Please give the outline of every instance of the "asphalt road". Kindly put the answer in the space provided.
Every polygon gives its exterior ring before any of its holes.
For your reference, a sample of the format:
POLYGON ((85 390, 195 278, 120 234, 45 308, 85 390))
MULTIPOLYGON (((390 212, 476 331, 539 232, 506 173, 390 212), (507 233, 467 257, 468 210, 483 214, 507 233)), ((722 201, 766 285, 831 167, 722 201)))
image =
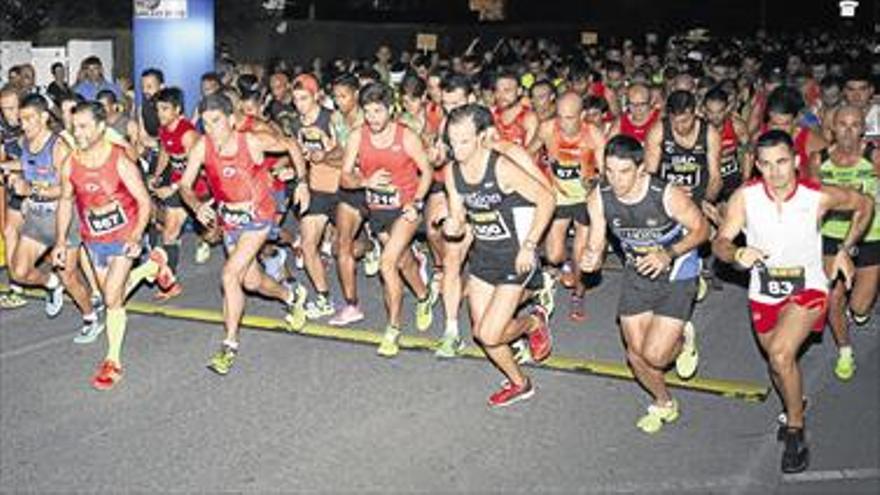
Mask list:
MULTIPOLYGON (((430 353, 405 351, 393 359, 378 358, 373 347, 336 340, 244 330, 239 357, 230 375, 221 378, 204 367, 223 336, 219 325, 131 315, 124 351, 125 378, 113 392, 98 392, 89 387, 89 377, 105 351, 104 339, 82 347, 71 342, 80 317, 71 304, 55 321, 45 318, 41 301, 33 300, 24 308, 0 314, 0 492, 423 492, 545 492, 880 493, 880 357, 878 349, 879 318, 853 336, 859 368, 853 381, 843 384, 832 375, 835 348, 828 333, 811 345, 802 359, 810 401, 808 434, 812 450, 811 470, 801 475, 784 477, 779 472, 780 445, 775 440, 775 417, 781 406, 774 394, 760 404, 684 390, 673 391, 683 407, 680 421, 649 437, 633 426, 649 400, 634 382, 535 368, 528 370, 539 390, 532 400, 501 410, 489 410, 485 400, 502 378, 485 360, 438 361, 430 353)), ((701 349, 700 376, 767 382, 766 367, 750 332, 743 288, 728 284, 697 307, 695 318, 701 349)), ((589 294, 589 320, 578 325, 567 319, 568 297, 558 289, 558 309, 553 319, 556 354, 590 359, 623 360, 621 341, 613 320, 620 276, 610 271, 601 286, 589 294)), ((185 292, 173 305, 219 309, 221 253, 217 248, 209 265, 192 265, 192 243, 186 241, 183 260, 185 292)), ((382 328, 384 311, 377 279, 360 279, 360 288, 367 319, 356 327, 375 330, 382 328)), ((247 313, 281 317, 280 305, 251 298, 247 313)), ((407 298, 406 332, 414 333, 412 297, 407 298)), ((439 304, 431 333, 437 337, 443 329, 439 304)), ((134 299, 150 301, 151 288, 142 286, 134 299)))

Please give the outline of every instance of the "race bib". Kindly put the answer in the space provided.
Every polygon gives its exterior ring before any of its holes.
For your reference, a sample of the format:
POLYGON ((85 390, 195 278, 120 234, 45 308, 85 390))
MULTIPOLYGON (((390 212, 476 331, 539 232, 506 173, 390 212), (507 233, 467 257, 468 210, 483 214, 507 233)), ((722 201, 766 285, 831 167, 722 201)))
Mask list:
POLYGON ((174 170, 182 172, 186 167, 187 163, 187 159, 185 156, 179 157, 169 156, 169 163, 174 170))
POLYGON ((556 161, 551 162, 554 175, 561 181, 571 181, 578 180, 581 178, 580 163, 567 163, 556 161))
POLYGON ((760 294, 775 298, 783 298, 805 289, 805 271, 803 266, 797 267, 786 267, 760 268, 758 272, 760 283, 760 294))
POLYGON ((662 177, 672 184, 685 187, 692 188, 698 186, 701 182, 701 175, 702 165, 695 163, 680 163, 671 165, 664 165, 662 177))
POLYGON ((400 208, 401 203, 399 191, 395 187, 392 186, 380 189, 366 189, 365 193, 366 201, 371 208, 378 209, 393 209, 400 208))
POLYGON ((124 211, 116 201, 103 207, 89 209, 86 214, 86 221, 91 233, 96 236, 105 235, 120 229, 127 224, 128 219, 124 211))
POLYGON ((219 214, 224 224, 230 226, 242 226, 255 222, 255 214, 252 202, 242 202, 240 203, 220 203, 219 214))
POLYGON ((299 139, 302 146, 305 150, 314 151, 324 151, 322 136, 323 133, 317 128, 313 127, 306 127, 301 130, 300 133, 299 139))
POLYGON ((468 216, 476 239, 486 241, 497 241, 511 238, 510 231, 502 215, 497 211, 486 211, 484 212, 469 212, 468 216))
POLYGON ((739 173, 739 164, 734 156, 730 156, 722 159, 721 164, 721 178, 727 178, 732 175, 739 173))

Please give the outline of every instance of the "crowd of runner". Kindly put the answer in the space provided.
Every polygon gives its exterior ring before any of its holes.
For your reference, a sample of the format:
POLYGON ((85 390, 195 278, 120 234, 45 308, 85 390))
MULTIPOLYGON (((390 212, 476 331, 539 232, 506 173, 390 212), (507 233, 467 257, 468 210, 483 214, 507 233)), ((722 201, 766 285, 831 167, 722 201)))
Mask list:
POLYGON ((91 381, 96 389, 111 389, 123 376, 121 350, 126 324, 125 298, 145 279, 163 302, 179 296, 188 284, 181 272, 181 240, 197 242, 193 264, 207 263, 214 245, 222 244, 227 257, 221 273, 225 336, 207 367, 222 376, 230 372, 240 347, 239 329, 247 292, 279 301, 293 330, 319 319, 340 327, 363 320, 356 272, 379 277, 387 318, 378 354, 393 358, 408 320, 420 332, 442 327, 435 356, 453 359, 465 344, 459 313, 466 299, 472 338, 503 376, 501 387, 489 396, 489 406, 506 406, 533 396, 535 386, 520 365, 551 355, 553 319, 586 320, 588 298, 609 253, 616 253, 623 265, 618 316, 629 366, 652 400, 635 426, 653 434, 680 415, 679 402, 670 395, 663 375, 672 366, 684 380, 696 374, 699 358, 692 308, 722 282, 745 272, 752 325, 784 407, 779 427, 783 472, 806 470, 805 399, 797 357, 810 332, 829 326, 839 351, 834 373, 842 381, 853 378, 857 364, 848 329, 870 320, 880 278, 880 104, 873 94, 879 73, 869 39, 824 36, 710 41, 673 37, 664 45, 626 41, 606 46, 565 47, 546 40, 506 40, 482 50, 478 39, 457 56, 393 51, 383 44, 372 61, 339 60, 306 71, 279 60, 264 66, 224 64, 225 72, 203 74, 200 95, 185 95, 155 67, 140 73, 141 101, 105 78, 99 58, 85 59, 74 87, 67 85, 63 66, 52 66, 53 83, 37 88, 32 65, 14 66, 0 92, 0 164, 3 174, 3 237, 10 288, 0 299, 4 311, 27 305, 22 287, 45 287, 47 316, 59 315, 66 291, 83 315, 74 342, 87 345, 106 331, 108 350, 91 381), (406 290, 416 298, 415 315, 403 316, 406 290), (556 312, 556 298, 568 293, 567 315, 556 312), (199 99, 196 111, 187 116, 183 97, 199 99), (443 323, 435 325, 433 307, 442 301, 443 323))

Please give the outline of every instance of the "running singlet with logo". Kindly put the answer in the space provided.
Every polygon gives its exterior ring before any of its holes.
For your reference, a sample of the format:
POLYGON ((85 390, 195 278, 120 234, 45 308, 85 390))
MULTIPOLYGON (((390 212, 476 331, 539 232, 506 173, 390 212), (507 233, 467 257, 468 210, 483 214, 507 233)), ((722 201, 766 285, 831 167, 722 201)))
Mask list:
POLYGON ((85 242, 125 242, 134 228, 138 213, 137 202, 122 180, 118 170, 118 162, 124 155, 124 149, 118 146, 111 146, 111 152, 108 158, 101 166, 92 168, 83 165, 76 153, 71 158, 69 179, 73 187, 76 206, 80 221, 80 235, 85 242))
POLYGON ((55 143, 59 139, 57 134, 53 133, 43 146, 38 152, 34 153, 30 152, 30 143, 25 139, 20 160, 22 168, 22 176, 26 181, 32 185, 39 185, 45 187, 56 186, 59 182, 58 174, 54 165, 53 152, 55 143))
MULTIPOLYGON (((637 203, 631 204, 621 202, 614 193, 610 185, 603 183, 600 187, 600 195, 608 227, 619 240, 624 254, 626 269, 636 271, 635 262, 637 257, 664 250, 681 240, 687 233, 685 227, 669 215, 664 204, 664 197, 669 184, 661 179, 652 176, 645 197, 637 203)), ((691 250, 675 258, 669 272, 667 280, 671 282, 693 280, 699 275, 701 267, 700 259, 696 250, 691 250)))
POLYGON ((554 123, 553 138, 547 150, 548 159, 556 184, 556 198, 558 206, 564 206, 585 203, 587 195, 587 190, 584 182, 595 178, 598 173, 594 154, 596 147, 591 138, 589 124, 583 122, 577 135, 571 140, 562 134, 558 121, 554 123))
POLYGON ((467 220, 473 230, 474 240, 470 257, 473 263, 490 263, 494 260, 507 262, 515 258, 531 227, 534 217, 534 205, 517 193, 505 193, 501 190, 498 180, 496 167, 499 156, 498 152, 492 151, 489 156, 484 177, 476 184, 468 184, 461 173, 461 164, 452 167, 455 188, 462 197, 467 216, 467 220))
POLYGON ((331 137, 331 119, 332 113, 321 106, 317 117, 313 123, 307 125, 302 122, 301 117, 292 121, 288 129, 289 135, 296 138, 304 151, 325 151, 323 139, 331 137))
POLYGON ((694 201, 698 203, 702 200, 705 194, 708 177, 708 156, 707 123, 701 119, 696 119, 699 130, 697 138, 692 148, 686 148, 675 141, 670 121, 666 118, 663 122, 663 135, 661 147, 660 177, 673 184, 690 189, 694 201))
POLYGON ((520 103, 520 108, 518 113, 510 123, 504 124, 502 115, 504 111, 498 108, 493 109, 493 118, 494 124, 499 133, 501 139, 511 142, 520 146, 525 146, 526 135, 526 131, 524 123, 529 109, 520 103))
POLYGON ((405 127, 395 121, 388 124, 394 127, 394 136, 392 144, 386 148, 376 148, 371 141, 372 133, 368 125, 362 126, 361 141, 359 152, 359 167, 363 177, 368 178, 380 170, 386 170, 391 176, 391 183, 386 187, 379 189, 366 188, 365 193, 368 209, 383 210, 392 210, 401 208, 413 200, 419 184, 419 169, 413 160, 406 152, 403 145, 405 127))
MULTIPOLYGON (((179 182, 187 165, 187 152, 183 142, 183 138, 186 133, 190 131, 197 132, 195 127, 187 118, 181 118, 174 130, 170 130, 165 126, 160 126, 158 134, 160 145, 168 156, 169 174, 169 184, 174 184, 179 182)), ((208 186, 204 176, 200 173, 193 187, 194 191, 199 198, 206 197, 209 193, 208 186)))
POLYGON ((621 117, 620 128, 620 134, 630 136, 636 139, 643 145, 648 132, 660 116, 660 111, 655 109, 651 113, 648 118, 643 124, 637 125, 630 119, 628 114, 624 113, 621 117))
POLYGON ((752 179, 743 188, 746 214, 744 230, 748 245, 765 253, 769 256, 760 264, 751 269, 748 299, 765 304, 776 304, 797 293, 810 288, 827 294, 827 283, 822 264, 822 243, 818 220, 821 193, 819 183, 799 179, 792 194, 782 202, 779 210, 762 179, 752 179))
POLYGON ((720 137, 721 157, 720 161, 721 175, 723 183, 720 198, 727 199, 742 183, 742 174, 738 154, 737 156, 739 141, 733 123, 733 119, 728 118, 724 123, 720 133, 720 137))
MULTIPOLYGON (((867 157, 873 152, 873 146, 868 145, 865 154, 855 165, 845 167, 836 165, 830 158, 826 158, 821 165, 820 170, 821 183, 852 189, 874 199, 875 203, 875 210, 871 226, 863 238, 863 242, 871 242, 880 241, 880 181, 872 163, 867 157)), ((825 218, 822 225, 822 235, 833 239, 844 240, 850 228, 852 214, 848 212, 837 212, 831 211, 825 218)))
POLYGON ((219 203, 219 214, 222 228, 227 231, 264 223, 268 225, 273 221, 276 207, 271 191, 272 179, 267 169, 254 161, 248 147, 245 133, 236 132, 234 137, 237 141, 237 152, 231 156, 220 155, 209 135, 205 137, 205 154, 204 167, 206 176, 214 197, 219 203))

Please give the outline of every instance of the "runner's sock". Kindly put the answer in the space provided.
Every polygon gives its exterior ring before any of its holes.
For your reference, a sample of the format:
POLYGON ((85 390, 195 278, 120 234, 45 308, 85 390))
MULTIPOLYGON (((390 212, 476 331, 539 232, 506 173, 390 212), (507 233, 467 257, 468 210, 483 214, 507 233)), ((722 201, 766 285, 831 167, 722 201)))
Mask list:
POLYGON ((107 309, 106 324, 108 343, 107 359, 117 364, 121 364, 120 357, 127 321, 126 309, 122 308, 107 309))

